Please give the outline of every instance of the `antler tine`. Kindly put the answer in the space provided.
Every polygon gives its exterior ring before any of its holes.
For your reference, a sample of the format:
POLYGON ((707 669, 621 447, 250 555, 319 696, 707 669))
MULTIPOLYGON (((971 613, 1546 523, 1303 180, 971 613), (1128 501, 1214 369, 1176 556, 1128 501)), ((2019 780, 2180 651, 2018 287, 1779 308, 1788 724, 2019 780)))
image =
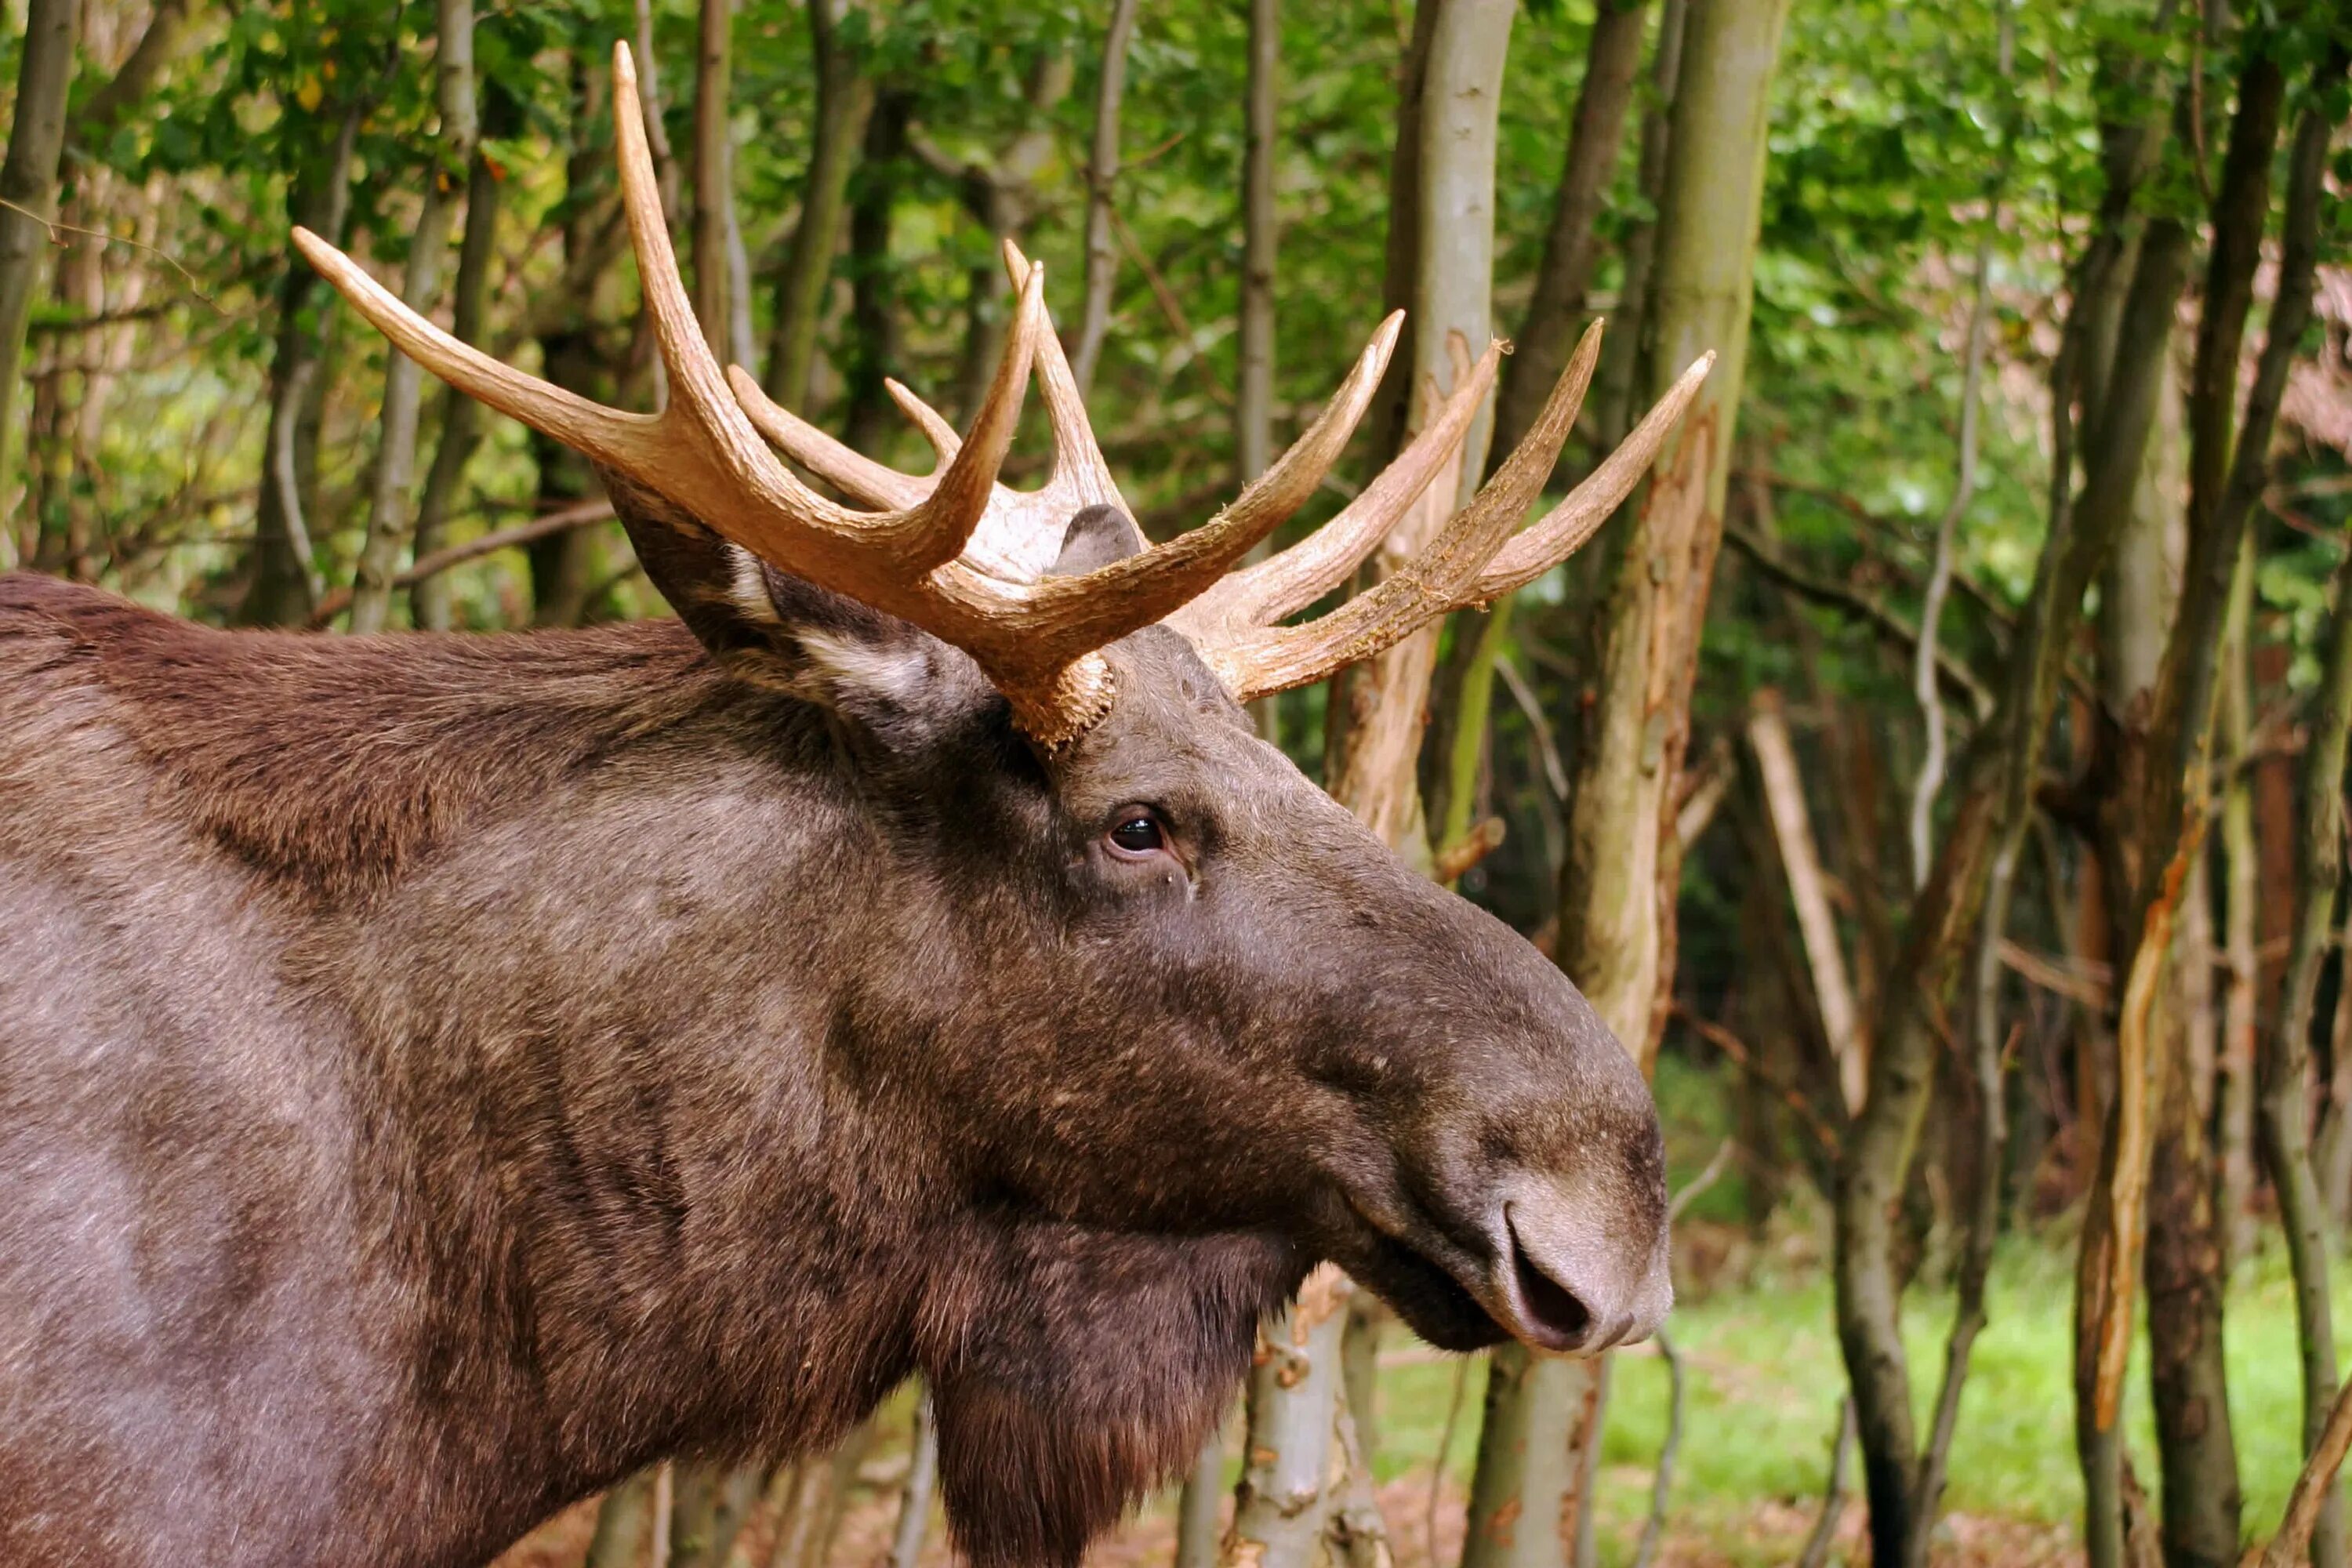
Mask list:
POLYGON ((995 497, 995 474, 1018 423, 1024 390, 1043 322, 1042 277, 1022 289, 1020 303, 994 375, 974 418, 971 441, 958 438, 949 428, 944 443, 934 434, 943 468, 932 476, 909 476, 872 461, 773 402, 741 366, 730 367, 728 380, 736 401, 753 427, 772 445, 853 495, 870 503, 913 509, 929 505, 971 516, 974 526, 995 497))
MULTIPOLYGON (((1131 516, 1100 449, 1075 377, 1056 333, 1048 329, 1038 344, 1036 363, 1056 452, 1047 487, 1074 511, 1093 504, 1108 504, 1131 516)), ((1009 277, 1016 288, 1024 286, 1031 271, 1031 265, 1015 240, 1008 236, 1003 240, 1002 256, 1009 277)))
POLYGON ((951 460, 961 447, 961 439, 950 422, 906 385, 893 378, 885 377, 885 390, 905 416, 922 433, 942 462, 951 460))
POLYGON ((771 445, 862 503, 897 508, 917 506, 933 491, 938 477, 905 474, 868 458, 770 399, 741 366, 729 366, 729 383, 751 423, 771 445))
POLYGON ((1383 321, 1321 415, 1262 477, 1214 519, 1162 544, 1079 576, 1049 579, 1036 584, 1032 593, 1049 647, 1093 649, 1140 627, 1159 622, 1210 587, 1249 549, 1286 518, 1314 489, 1337 457, 1374 395, 1395 345, 1403 316, 1400 310, 1383 321))
POLYGON ((1322 679, 1339 668, 1381 653, 1416 629, 1473 598, 1481 571, 1509 538, 1552 469, 1576 419, 1599 357, 1600 333, 1593 329, 1587 333, 1526 437, 1469 504, 1454 514, 1436 536, 1398 571, 1322 617, 1301 626, 1274 627, 1224 642, 1211 641, 1203 655, 1238 701, 1322 679))
POLYGON ((1318 600, 1339 585, 1380 542, 1434 479, 1467 434, 1496 375, 1505 344, 1491 340, 1483 356, 1403 450, 1345 508, 1308 536, 1270 558, 1234 572, 1171 617, 1179 628, 1201 640, 1218 641, 1278 621, 1318 600))
POLYGON ((1548 515, 1509 540, 1481 572, 1471 598, 1485 602, 1529 583, 1581 548, 1615 510, 1655 461, 1666 439, 1701 388, 1717 357, 1711 350, 1696 360, 1622 443, 1548 515))

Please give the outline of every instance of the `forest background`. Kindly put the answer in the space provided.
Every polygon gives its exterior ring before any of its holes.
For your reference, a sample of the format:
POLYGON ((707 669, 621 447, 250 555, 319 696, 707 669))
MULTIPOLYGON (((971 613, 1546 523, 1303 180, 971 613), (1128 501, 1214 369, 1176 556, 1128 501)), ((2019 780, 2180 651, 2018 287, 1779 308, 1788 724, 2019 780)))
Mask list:
MULTIPOLYGON (((2336 1303, 2352 1185, 2343 773, 2352 708, 2352 273, 2345 268, 2349 16, 2332 0, 13 0, 0 67, 0 563, 78 577, 208 622, 344 632, 550 626, 664 613, 579 459, 420 378, 322 289, 288 243, 295 222, 334 238, 457 334, 597 399, 649 407, 660 393, 611 179, 610 44, 635 42, 671 214, 707 331, 781 402, 901 468, 930 460, 886 376, 957 416, 986 384, 1010 307, 1001 245, 1035 254, 1105 450, 1155 538, 1203 521, 1306 423, 1385 308, 1414 312, 1390 387, 1300 529, 1330 515, 1499 336, 1514 340, 1468 451, 1509 451, 1591 321, 1607 319, 1592 393, 1554 484, 1563 491, 1702 351, 1717 367, 1651 483, 1565 568, 1325 688, 1262 703, 1259 725, 1408 856, 1552 952, 1654 1077, 1669 1130, 1681 1304, 1657 1345, 1596 1363, 1436 1357, 1336 1275, 1316 1279, 1192 1479, 1102 1552, 1203 1564, 2057 1562, 2345 1565, 2336 1303)), ((514 1562, 782 1565, 935 1557, 924 1421, 911 1391, 833 1457, 782 1468, 667 1465, 550 1526, 514 1562)), ((1471 460, 1399 527, 1391 563, 1482 477, 1471 460)), ((1050 445, 1031 430, 1007 471, 1034 481, 1050 445)))

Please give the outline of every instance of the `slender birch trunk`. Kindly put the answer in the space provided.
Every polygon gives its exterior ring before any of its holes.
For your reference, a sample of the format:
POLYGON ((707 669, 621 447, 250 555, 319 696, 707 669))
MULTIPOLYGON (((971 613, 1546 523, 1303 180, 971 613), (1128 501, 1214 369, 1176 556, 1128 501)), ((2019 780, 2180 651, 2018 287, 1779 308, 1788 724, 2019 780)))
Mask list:
MULTIPOLYGON (((1128 59, 1139 0, 1114 0, 1106 30, 1098 76, 1094 132, 1087 174, 1087 206, 1085 231, 1085 286, 1076 342, 1071 355, 1073 374, 1082 397, 1090 391, 1108 327, 1117 262, 1112 220, 1120 159, 1120 119, 1128 59)), ((1257 53, 1253 46, 1251 59, 1255 69, 1257 53)), ((1254 116, 1257 98, 1253 92, 1251 101, 1254 116)))
POLYGON ((815 133, 810 164, 803 184, 800 216, 776 287, 763 385, 770 397, 796 412, 805 406, 826 286, 840 237, 850 180, 875 99, 876 86, 840 33, 852 0, 810 0, 807 9, 817 87, 815 133))
POLYGON ((694 308, 713 353, 723 361, 733 356, 732 261, 740 237, 735 223, 730 128, 733 0, 699 0, 693 127, 694 158, 691 209, 694 308))
MULTIPOLYGON (((488 160, 477 151, 469 172, 465 220, 454 287, 452 332, 461 342, 475 343, 481 340, 492 264, 495 259, 503 182, 488 160)), ((481 406, 471 397, 451 386, 440 397, 439 439, 419 500, 411 549, 414 560, 421 561, 446 544, 447 519, 480 435, 481 406)), ((419 629, 449 630, 453 624, 450 585, 446 576, 438 574, 418 581, 410 590, 411 623, 419 629)))
MULTIPOLYGON (((476 102, 472 0, 439 0, 436 16, 436 80, 441 125, 404 271, 402 299, 421 315, 432 312, 456 201, 457 178, 472 166, 478 133, 476 102)), ((421 367, 396 348, 388 348, 378 447, 373 469, 364 535, 354 580, 348 627, 356 635, 381 631, 389 618, 393 580, 410 533, 408 505, 423 393, 421 367)))
POLYGON ((1280 53, 1279 0, 1250 0, 1245 98, 1245 147, 1243 175, 1244 247, 1238 331, 1239 372, 1235 409, 1235 478, 1242 486, 1262 474, 1272 460, 1275 355, 1275 289, 1278 226, 1275 184, 1280 53))
MULTIPOLYGON (((289 244, 278 295, 277 334, 269 377, 269 406, 264 442, 252 579, 235 618, 250 626, 297 625, 307 619, 320 593, 304 506, 306 482, 315 465, 317 426, 305 417, 324 354, 320 331, 312 318, 319 278, 289 244)), ((364 105, 347 104, 324 154, 298 171, 289 191, 289 217, 331 241, 341 245, 349 211, 351 164, 364 105)))
MULTIPOLYGON (((1616 526, 1621 540, 1598 633, 1601 668, 1572 789, 1556 958, 1630 1053, 1647 1067, 1663 1021, 1658 1000, 1672 973, 1672 908, 1680 850, 1674 828, 1676 780, 1687 735, 1689 691, 1720 532, 1745 358, 1754 251, 1760 216, 1769 91, 1788 6, 1780 0, 1693 0, 1688 12, 1660 208, 1650 388, 1659 393, 1703 352, 1717 352, 1717 365, 1642 500, 1616 526)), ((1496 1376, 1506 1391, 1489 1408, 1490 1437, 1482 1437, 1465 1568, 1555 1568, 1574 1552, 1580 1465, 1556 1447, 1514 1449, 1507 1435, 1550 1426, 1585 1401, 1596 1377, 1589 1363, 1532 1359, 1509 1346, 1496 1353, 1496 1376)), ((1576 1421, 1581 1447, 1599 1441, 1596 1417, 1576 1421)))
POLYGON ((0 163, 0 510, 13 505, 17 489, 18 396, 27 322, 49 249, 47 219, 55 210, 80 7, 78 0, 29 0, 12 127, 5 157, 0 163))

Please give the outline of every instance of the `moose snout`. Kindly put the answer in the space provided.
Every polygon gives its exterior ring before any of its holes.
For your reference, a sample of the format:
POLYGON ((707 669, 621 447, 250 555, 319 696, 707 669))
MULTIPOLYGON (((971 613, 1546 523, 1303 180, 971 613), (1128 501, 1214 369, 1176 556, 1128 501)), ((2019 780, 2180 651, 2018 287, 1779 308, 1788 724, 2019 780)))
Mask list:
POLYGON ((1497 1318, 1515 1337, 1536 1348, 1565 1353, 1591 1353, 1645 1338, 1661 1323, 1673 1300, 1664 1215, 1648 1194, 1612 1194, 1591 1190, 1600 1184, 1569 1181, 1531 1171, 1507 1176, 1489 1226, 1492 1239, 1489 1293, 1497 1318))

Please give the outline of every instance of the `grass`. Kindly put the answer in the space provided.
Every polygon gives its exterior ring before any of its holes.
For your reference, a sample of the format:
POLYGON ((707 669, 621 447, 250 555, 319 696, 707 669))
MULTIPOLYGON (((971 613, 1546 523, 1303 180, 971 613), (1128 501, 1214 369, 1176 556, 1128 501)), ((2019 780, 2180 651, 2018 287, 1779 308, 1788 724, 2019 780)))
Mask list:
MULTIPOLYGON (((1822 1493, 1844 1383, 1833 1331, 1830 1281, 1817 1264, 1759 1268, 1751 1282, 1680 1304, 1668 1325, 1689 1371, 1685 1431, 1675 1483, 1673 1516, 1680 1528, 1715 1538, 1738 1560, 1738 1535, 1765 1500, 1811 1503, 1822 1493)), ((1948 1510, 2074 1530, 2081 1501, 2074 1448, 2071 1380, 2072 1258, 2055 1237, 2022 1237, 2007 1242, 1989 1289, 1990 1321, 1977 1342, 1952 1455, 1948 1510)), ((2299 1394, 2293 1300, 2281 1248, 2273 1246, 2232 1279, 2224 1310, 2231 1405, 2250 1530, 2265 1535, 2276 1521, 2298 1467, 2299 1394)), ((1628 1543, 1647 1509, 1650 1482, 1665 1428, 1668 1378, 1663 1359, 1640 1353, 1618 1358, 1602 1454, 1602 1531, 1628 1543)), ((1382 1373, 1379 1467, 1383 1479, 1426 1468, 1434 1458, 1455 1373, 1452 1362, 1392 1352, 1382 1373)), ((1905 1329, 1922 1430, 1940 1377, 1952 1304, 1948 1295, 1919 1291, 1907 1307, 1905 1329)), ((2156 1472, 2143 1342, 2135 1352, 2126 1415, 2141 1475, 2154 1487, 2156 1472)), ((1478 1415, 1481 1375, 1474 1369, 1449 1457, 1449 1472, 1466 1485, 1478 1415)), ((2337 1300, 2352 1300, 2352 1269, 2338 1269, 2337 1300)), ((2339 1352, 2352 1352, 2352 1335, 2339 1334, 2339 1352)))

